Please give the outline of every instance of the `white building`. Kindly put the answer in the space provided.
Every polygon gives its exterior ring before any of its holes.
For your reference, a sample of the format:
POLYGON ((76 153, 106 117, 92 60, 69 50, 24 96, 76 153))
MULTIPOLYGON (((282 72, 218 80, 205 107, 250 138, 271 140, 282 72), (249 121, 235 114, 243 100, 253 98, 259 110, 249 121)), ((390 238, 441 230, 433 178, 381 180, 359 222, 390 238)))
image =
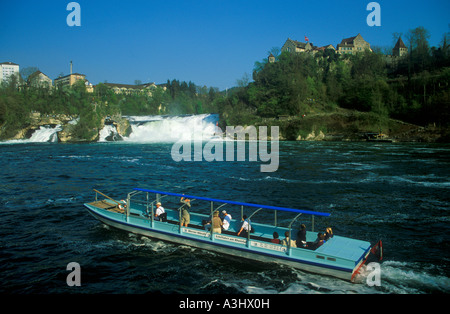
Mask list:
POLYGON ((19 80, 19 65, 11 62, 2 62, 4 63, 0 63, 0 83, 3 82, 8 82, 8 81, 11 76, 11 75, 15 74, 19 80))

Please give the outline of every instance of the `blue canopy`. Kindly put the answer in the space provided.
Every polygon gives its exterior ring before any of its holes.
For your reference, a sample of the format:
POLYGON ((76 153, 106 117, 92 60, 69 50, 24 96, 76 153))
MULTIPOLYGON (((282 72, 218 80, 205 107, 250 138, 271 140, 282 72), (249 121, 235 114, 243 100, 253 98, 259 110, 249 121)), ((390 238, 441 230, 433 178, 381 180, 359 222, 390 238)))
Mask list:
POLYGON ((154 190, 138 188, 134 188, 134 190, 139 191, 173 196, 184 197, 192 199, 224 203, 235 205, 252 207, 283 211, 307 214, 311 215, 327 217, 331 215, 329 213, 325 213, 306 210, 303 210, 272 206, 255 204, 242 202, 231 201, 202 197, 195 196, 176 193, 158 191, 154 190))

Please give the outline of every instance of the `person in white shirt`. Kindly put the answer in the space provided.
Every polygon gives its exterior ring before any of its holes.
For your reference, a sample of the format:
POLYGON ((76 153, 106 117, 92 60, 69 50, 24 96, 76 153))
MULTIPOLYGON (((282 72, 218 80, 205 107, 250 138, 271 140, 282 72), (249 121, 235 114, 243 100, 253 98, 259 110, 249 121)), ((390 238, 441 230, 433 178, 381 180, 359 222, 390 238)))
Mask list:
POLYGON ((162 219, 164 215, 162 217, 161 215, 165 213, 165 211, 163 207, 162 207, 160 202, 157 202, 156 205, 155 220, 162 221, 162 219))
POLYGON ((224 230, 228 230, 230 226, 230 221, 231 223, 232 216, 229 214, 224 210, 223 209, 222 214, 224 214, 223 223, 223 228, 224 230))
POLYGON ((249 221, 248 220, 246 215, 243 215, 242 219, 243 221, 242 226, 240 230, 237 234, 237 236, 240 236, 241 232, 243 237, 247 237, 251 230, 251 226, 249 221))

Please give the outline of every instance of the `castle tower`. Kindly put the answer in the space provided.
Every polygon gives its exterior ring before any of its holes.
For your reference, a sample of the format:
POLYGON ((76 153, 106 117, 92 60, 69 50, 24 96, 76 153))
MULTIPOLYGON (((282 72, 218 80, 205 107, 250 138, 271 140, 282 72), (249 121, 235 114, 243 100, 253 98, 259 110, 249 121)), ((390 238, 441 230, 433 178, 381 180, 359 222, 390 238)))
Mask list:
POLYGON ((408 49, 402 40, 400 36, 396 44, 393 49, 393 56, 398 57, 403 57, 407 55, 408 53, 408 49))

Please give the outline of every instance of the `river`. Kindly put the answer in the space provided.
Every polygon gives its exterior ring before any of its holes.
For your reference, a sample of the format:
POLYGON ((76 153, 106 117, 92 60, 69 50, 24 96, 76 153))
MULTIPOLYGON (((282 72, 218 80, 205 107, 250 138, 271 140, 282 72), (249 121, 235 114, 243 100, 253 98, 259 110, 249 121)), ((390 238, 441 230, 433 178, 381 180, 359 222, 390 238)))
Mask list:
MULTIPOLYGON (((260 162, 240 161, 174 161, 171 155, 172 143, 141 143, 129 142, 77 144, 37 143, 22 142, 0 144, 0 201, 2 205, 0 236, 0 293, 162 293, 213 294, 241 293, 248 294, 353 293, 371 294, 376 293, 450 293, 449 211, 450 207, 450 146, 444 144, 337 142, 280 142, 279 166, 276 172, 260 172, 260 162), (335 234, 373 242, 383 240, 384 257, 381 267, 381 285, 370 286, 364 282, 354 284, 339 279, 308 273, 275 264, 249 262, 189 247, 159 241, 110 228, 95 220, 82 205, 94 198, 94 188, 118 199, 124 198, 135 186, 164 191, 177 192, 214 198, 328 212, 332 216, 315 220, 316 231, 331 225, 335 234), (81 265, 81 287, 69 287, 65 281, 69 273, 65 268, 71 261, 81 265)), ((288 223, 288 218, 280 217, 280 223, 288 223)))

